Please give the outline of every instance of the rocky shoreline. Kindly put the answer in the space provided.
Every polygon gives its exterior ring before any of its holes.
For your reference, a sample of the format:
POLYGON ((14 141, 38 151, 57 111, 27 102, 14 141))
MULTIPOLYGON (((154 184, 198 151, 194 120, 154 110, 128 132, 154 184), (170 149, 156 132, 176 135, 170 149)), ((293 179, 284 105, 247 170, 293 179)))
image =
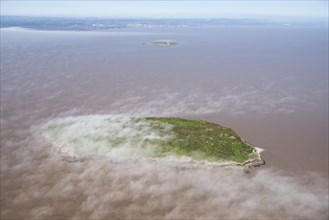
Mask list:
POLYGON ((261 159, 256 159, 258 160, 250 161, 249 161, 245 163, 242 165, 244 168, 244 172, 249 174, 252 171, 250 170, 256 167, 259 167, 266 164, 265 160, 261 159))
MULTIPOLYGON (((186 169, 191 168, 205 168, 210 169, 218 167, 242 167, 244 172, 249 175, 253 169, 261 166, 266 165, 265 159, 262 159, 260 154, 263 150, 263 149, 255 147, 256 151, 257 157, 256 159, 246 161, 243 163, 237 163, 233 161, 217 162, 211 162, 206 160, 198 161, 186 156, 179 158, 114 158, 103 156, 90 155, 81 157, 77 156, 73 156, 62 150, 63 146, 60 147, 53 144, 53 148, 60 154, 62 161, 69 163, 79 163, 88 161, 92 160, 107 159, 111 162, 115 164, 126 163, 135 163, 139 160, 150 162, 161 162, 164 164, 177 167, 186 169)), ((44 139, 48 143, 47 138, 44 138, 44 139)))
MULTIPOLYGON (((125 163, 135 163, 140 160, 142 160, 145 162, 149 162, 153 163, 160 162, 164 164, 176 167, 183 168, 206 168, 210 169, 218 167, 242 167, 244 172, 247 174, 251 173, 252 169, 265 165, 267 163, 260 157, 254 160, 250 160, 243 163, 244 164, 240 164, 233 162, 223 162, 223 163, 204 161, 196 161, 191 159, 187 157, 179 159, 169 160, 165 158, 132 158, 122 159, 106 157, 94 156, 79 157, 73 156, 61 155, 62 161, 69 163, 79 163, 88 161, 92 160, 107 159, 112 163, 116 164, 125 163)), ((59 150, 58 153, 62 153, 59 150)))

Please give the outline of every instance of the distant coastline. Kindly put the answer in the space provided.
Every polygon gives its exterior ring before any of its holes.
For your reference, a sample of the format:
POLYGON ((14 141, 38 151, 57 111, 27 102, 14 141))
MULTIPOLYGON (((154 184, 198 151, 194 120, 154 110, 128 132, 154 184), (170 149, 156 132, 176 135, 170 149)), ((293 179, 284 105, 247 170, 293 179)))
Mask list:
POLYGON ((204 19, 200 18, 180 19, 173 19, 165 18, 161 19, 131 18, 82 18, 60 17, 40 17, 18 16, 1 16, 1 28, 16 27, 39 30, 51 30, 74 31, 95 31, 118 30, 126 29, 155 28, 175 28, 198 27, 212 27, 233 25, 236 26, 242 25, 243 26, 317 26, 327 26, 329 23, 316 23, 312 22, 308 23, 294 23, 273 21, 257 19, 240 19, 224 18, 204 19))

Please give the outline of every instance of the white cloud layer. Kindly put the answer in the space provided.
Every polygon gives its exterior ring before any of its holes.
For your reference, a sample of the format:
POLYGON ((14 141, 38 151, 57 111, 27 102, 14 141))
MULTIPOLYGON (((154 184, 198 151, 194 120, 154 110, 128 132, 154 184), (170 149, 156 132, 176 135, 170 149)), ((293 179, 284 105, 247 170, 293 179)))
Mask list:
POLYGON ((118 163, 108 160, 92 160, 79 163, 69 163, 61 161, 57 152, 49 152, 49 147, 38 135, 33 138, 27 138, 18 143, 5 141, 7 147, 1 157, 1 174, 2 192, 1 218, 31 218, 48 219, 56 217, 63 219, 155 218, 205 218, 234 219, 251 218, 255 219, 276 218, 326 219, 328 215, 328 181, 320 176, 310 173, 302 177, 292 177, 272 169, 261 168, 255 174, 249 175, 244 174, 240 169, 230 168, 192 168, 188 169, 170 166, 160 162, 150 162, 139 160, 129 160, 118 163), (17 144, 26 148, 17 148, 17 144))
POLYGON ((110 156, 115 158, 146 157, 155 157, 154 149, 157 147, 147 143, 147 141, 158 140, 167 140, 173 138, 174 134, 171 130, 172 126, 169 124, 161 124, 161 127, 156 128, 151 122, 138 120, 131 117, 120 115, 87 115, 85 116, 59 118, 48 122, 42 126, 42 133, 48 142, 52 144, 57 151, 67 156, 80 158, 94 156, 98 157, 103 156, 110 156))
POLYGON ((287 91, 281 91, 270 83, 258 88, 246 88, 232 87, 234 88, 226 87, 220 88, 213 92, 209 92, 201 89, 189 90, 182 90, 178 92, 172 92, 165 90, 152 90, 146 95, 133 95, 137 91, 131 91, 131 93, 119 100, 117 100, 112 104, 113 112, 118 114, 122 113, 141 116, 160 115, 198 115, 221 112, 233 115, 241 115, 249 113, 266 114, 282 114, 286 115, 295 112, 301 104, 311 107, 315 105, 314 103, 305 101, 307 98, 300 96, 294 96, 287 91))

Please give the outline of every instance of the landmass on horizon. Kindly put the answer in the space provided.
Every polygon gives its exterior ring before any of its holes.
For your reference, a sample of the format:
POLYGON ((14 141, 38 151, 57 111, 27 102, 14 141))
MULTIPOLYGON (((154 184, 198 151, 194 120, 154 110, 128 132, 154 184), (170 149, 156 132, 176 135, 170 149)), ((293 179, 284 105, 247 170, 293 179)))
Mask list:
POLYGON ((315 26, 327 26, 328 22, 302 21, 304 22, 296 21, 278 21, 267 19, 236 18, 173 18, 99 18, 69 17, 44 17, 22 16, 5 16, 1 15, 1 28, 18 27, 30 29, 41 30, 91 31, 122 30, 128 29, 153 28, 171 28, 204 27, 212 27, 232 25, 237 26, 315 26))

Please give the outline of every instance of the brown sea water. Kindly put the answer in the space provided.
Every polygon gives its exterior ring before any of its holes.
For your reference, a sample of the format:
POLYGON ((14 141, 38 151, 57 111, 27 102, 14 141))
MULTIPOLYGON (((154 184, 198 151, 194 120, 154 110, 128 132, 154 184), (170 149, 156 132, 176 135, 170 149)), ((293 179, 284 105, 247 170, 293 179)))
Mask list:
POLYGON ((74 218, 78 219, 141 218, 292 218, 328 218, 328 31, 324 28, 306 27, 260 27, 227 26, 214 28, 181 28, 135 29, 118 32, 80 32, 38 31, 14 29, 1 29, 1 219, 30 218, 52 219, 74 218), (54 118, 91 114, 120 114, 134 116, 169 116, 208 120, 234 129, 248 142, 266 150, 262 154, 267 163, 249 176, 238 169, 203 169, 182 169, 159 163, 154 164, 138 161, 116 164, 103 160, 72 163, 61 161, 58 154, 43 140, 39 132, 40 125, 54 118), (170 39, 178 42, 178 46, 162 47, 143 44, 158 39, 170 39))

